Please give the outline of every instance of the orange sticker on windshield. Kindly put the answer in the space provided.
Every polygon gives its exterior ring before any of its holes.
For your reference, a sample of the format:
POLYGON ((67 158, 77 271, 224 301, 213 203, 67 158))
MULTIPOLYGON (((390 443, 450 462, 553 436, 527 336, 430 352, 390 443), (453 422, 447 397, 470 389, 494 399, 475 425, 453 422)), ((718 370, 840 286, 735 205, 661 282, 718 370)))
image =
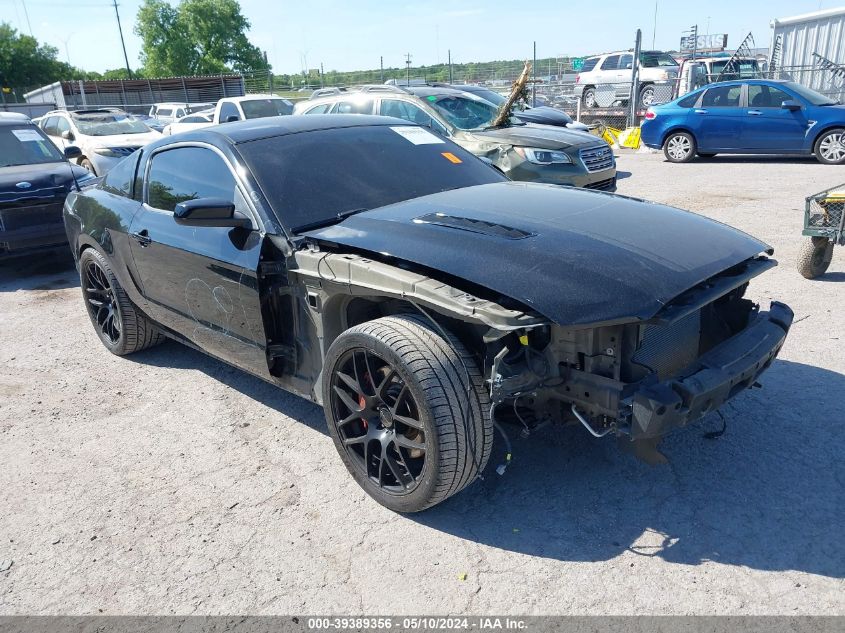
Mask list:
POLYGON ((462 160, 450 152, 443 152, 441 155, 454 164, 461 164, 462 160))

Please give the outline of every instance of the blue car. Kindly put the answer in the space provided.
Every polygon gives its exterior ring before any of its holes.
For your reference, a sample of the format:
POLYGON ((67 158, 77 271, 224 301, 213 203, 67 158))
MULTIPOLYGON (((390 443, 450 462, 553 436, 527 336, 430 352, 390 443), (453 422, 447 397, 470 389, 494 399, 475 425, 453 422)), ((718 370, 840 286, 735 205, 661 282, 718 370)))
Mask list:
POLYGON ((663 150, 668 161, 678 163, 690 161, 696 156, 708 158, 720 153, 813 155, 824 164, 845 165, 845 106, 834 100, 795 82, 770 80, 745 80, 713 83, 666 104, 649 107, 641 128, 641 140, 648 147, 663 150))

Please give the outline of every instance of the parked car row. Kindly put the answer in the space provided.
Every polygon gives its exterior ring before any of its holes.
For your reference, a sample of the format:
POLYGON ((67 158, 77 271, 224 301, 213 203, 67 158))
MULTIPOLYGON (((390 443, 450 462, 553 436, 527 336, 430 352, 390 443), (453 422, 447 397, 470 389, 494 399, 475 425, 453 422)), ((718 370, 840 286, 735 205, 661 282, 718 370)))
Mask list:
POLYGON ((489 161, 499 170, 513 180, 577 186, 612 191, 616 189, 616 168, 612 149, 605 141, 589 133, 557 126, 528 124, 521 120, 522 112, 517 112, 507 126, 493 127, 493 121, 499 110, 498 106, 475 94, 452 87, 429 85, 413 85, 406 87, 387 85, 373 85, 354 92, 340 92, 297 103, 294 113, 307 115, 324 114, 378 114, 408 121, 428 128, 438 136, 448 138, 476 155, 489 161))

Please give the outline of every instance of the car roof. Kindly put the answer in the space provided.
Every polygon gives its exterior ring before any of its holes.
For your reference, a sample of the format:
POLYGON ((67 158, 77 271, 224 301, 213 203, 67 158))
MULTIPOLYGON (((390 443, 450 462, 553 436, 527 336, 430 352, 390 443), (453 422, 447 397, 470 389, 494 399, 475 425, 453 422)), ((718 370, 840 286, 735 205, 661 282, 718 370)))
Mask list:
POLYGON ((26 115, 22 113, 12 112, 0 112, 0 124, 13 125, 11 124, 19 125, 23 123, 32 123, 30 118, 26 115))
MULTIPOLYGON (((214 143, 222 138, 232 143, 237 144, 259 139, 324 130, 343 128, 398 125, 405 126, 415 125, 405 120, 385 116, 350 114, 322 115, 266 117, 222 124, 181 133, 178 138, 177 142, 194 141, 202 141, 214 143)), ((170 137, 166 137, 156 141, 149 147, 156 147, 169 144, 170 137)))
POLYGON ((414 95, 420 97, 450 95, 458 95, 463 96, 465 91, 452 87, 428 86, 410 86, 405 88, 414 95))

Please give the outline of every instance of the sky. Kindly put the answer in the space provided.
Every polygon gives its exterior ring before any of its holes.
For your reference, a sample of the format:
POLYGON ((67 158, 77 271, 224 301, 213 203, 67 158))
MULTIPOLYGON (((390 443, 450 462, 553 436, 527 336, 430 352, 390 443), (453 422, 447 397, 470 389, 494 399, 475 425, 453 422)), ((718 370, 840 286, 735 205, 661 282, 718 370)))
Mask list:
MULTIPOLYGON (((601 1, 571 0, 534 0, 530 2, 491 0, 430 0, 411 2, 400 0, 356 0, 352 2, 322 0, 241 0, 242 12, 251 23, 250 40, 265 52, 276 73, 294 73, 323 64, 325 70, 377 69, 382 55, 385 67, 404 67, 406 53, 410 53, 413 67, 445 62, 450 48, 453 62, 531 58, 533 41, 537 43, 537 58, 566 55, 577 56, 633 47, 636 28, 642 29, 644 48, 677 49, 682 32, 697 22, 700 33, 728 33, 728 46, 736 46, 750 30, 758 47, 768 47, 771 35, 769 23, 773 19, 843 6, 843 0, 769 0, 765 3, 712 0, 685 3, 679 0, 601 1)), ((10 22, 14 27, 58 48, 62 59, 86 70, 101 71, 125 66, 112 0, 0 0, 0 21, 10 22)), ((140 40, 133 32, 139 0, 117 0, 131 67, 139 67, 140 40)))

